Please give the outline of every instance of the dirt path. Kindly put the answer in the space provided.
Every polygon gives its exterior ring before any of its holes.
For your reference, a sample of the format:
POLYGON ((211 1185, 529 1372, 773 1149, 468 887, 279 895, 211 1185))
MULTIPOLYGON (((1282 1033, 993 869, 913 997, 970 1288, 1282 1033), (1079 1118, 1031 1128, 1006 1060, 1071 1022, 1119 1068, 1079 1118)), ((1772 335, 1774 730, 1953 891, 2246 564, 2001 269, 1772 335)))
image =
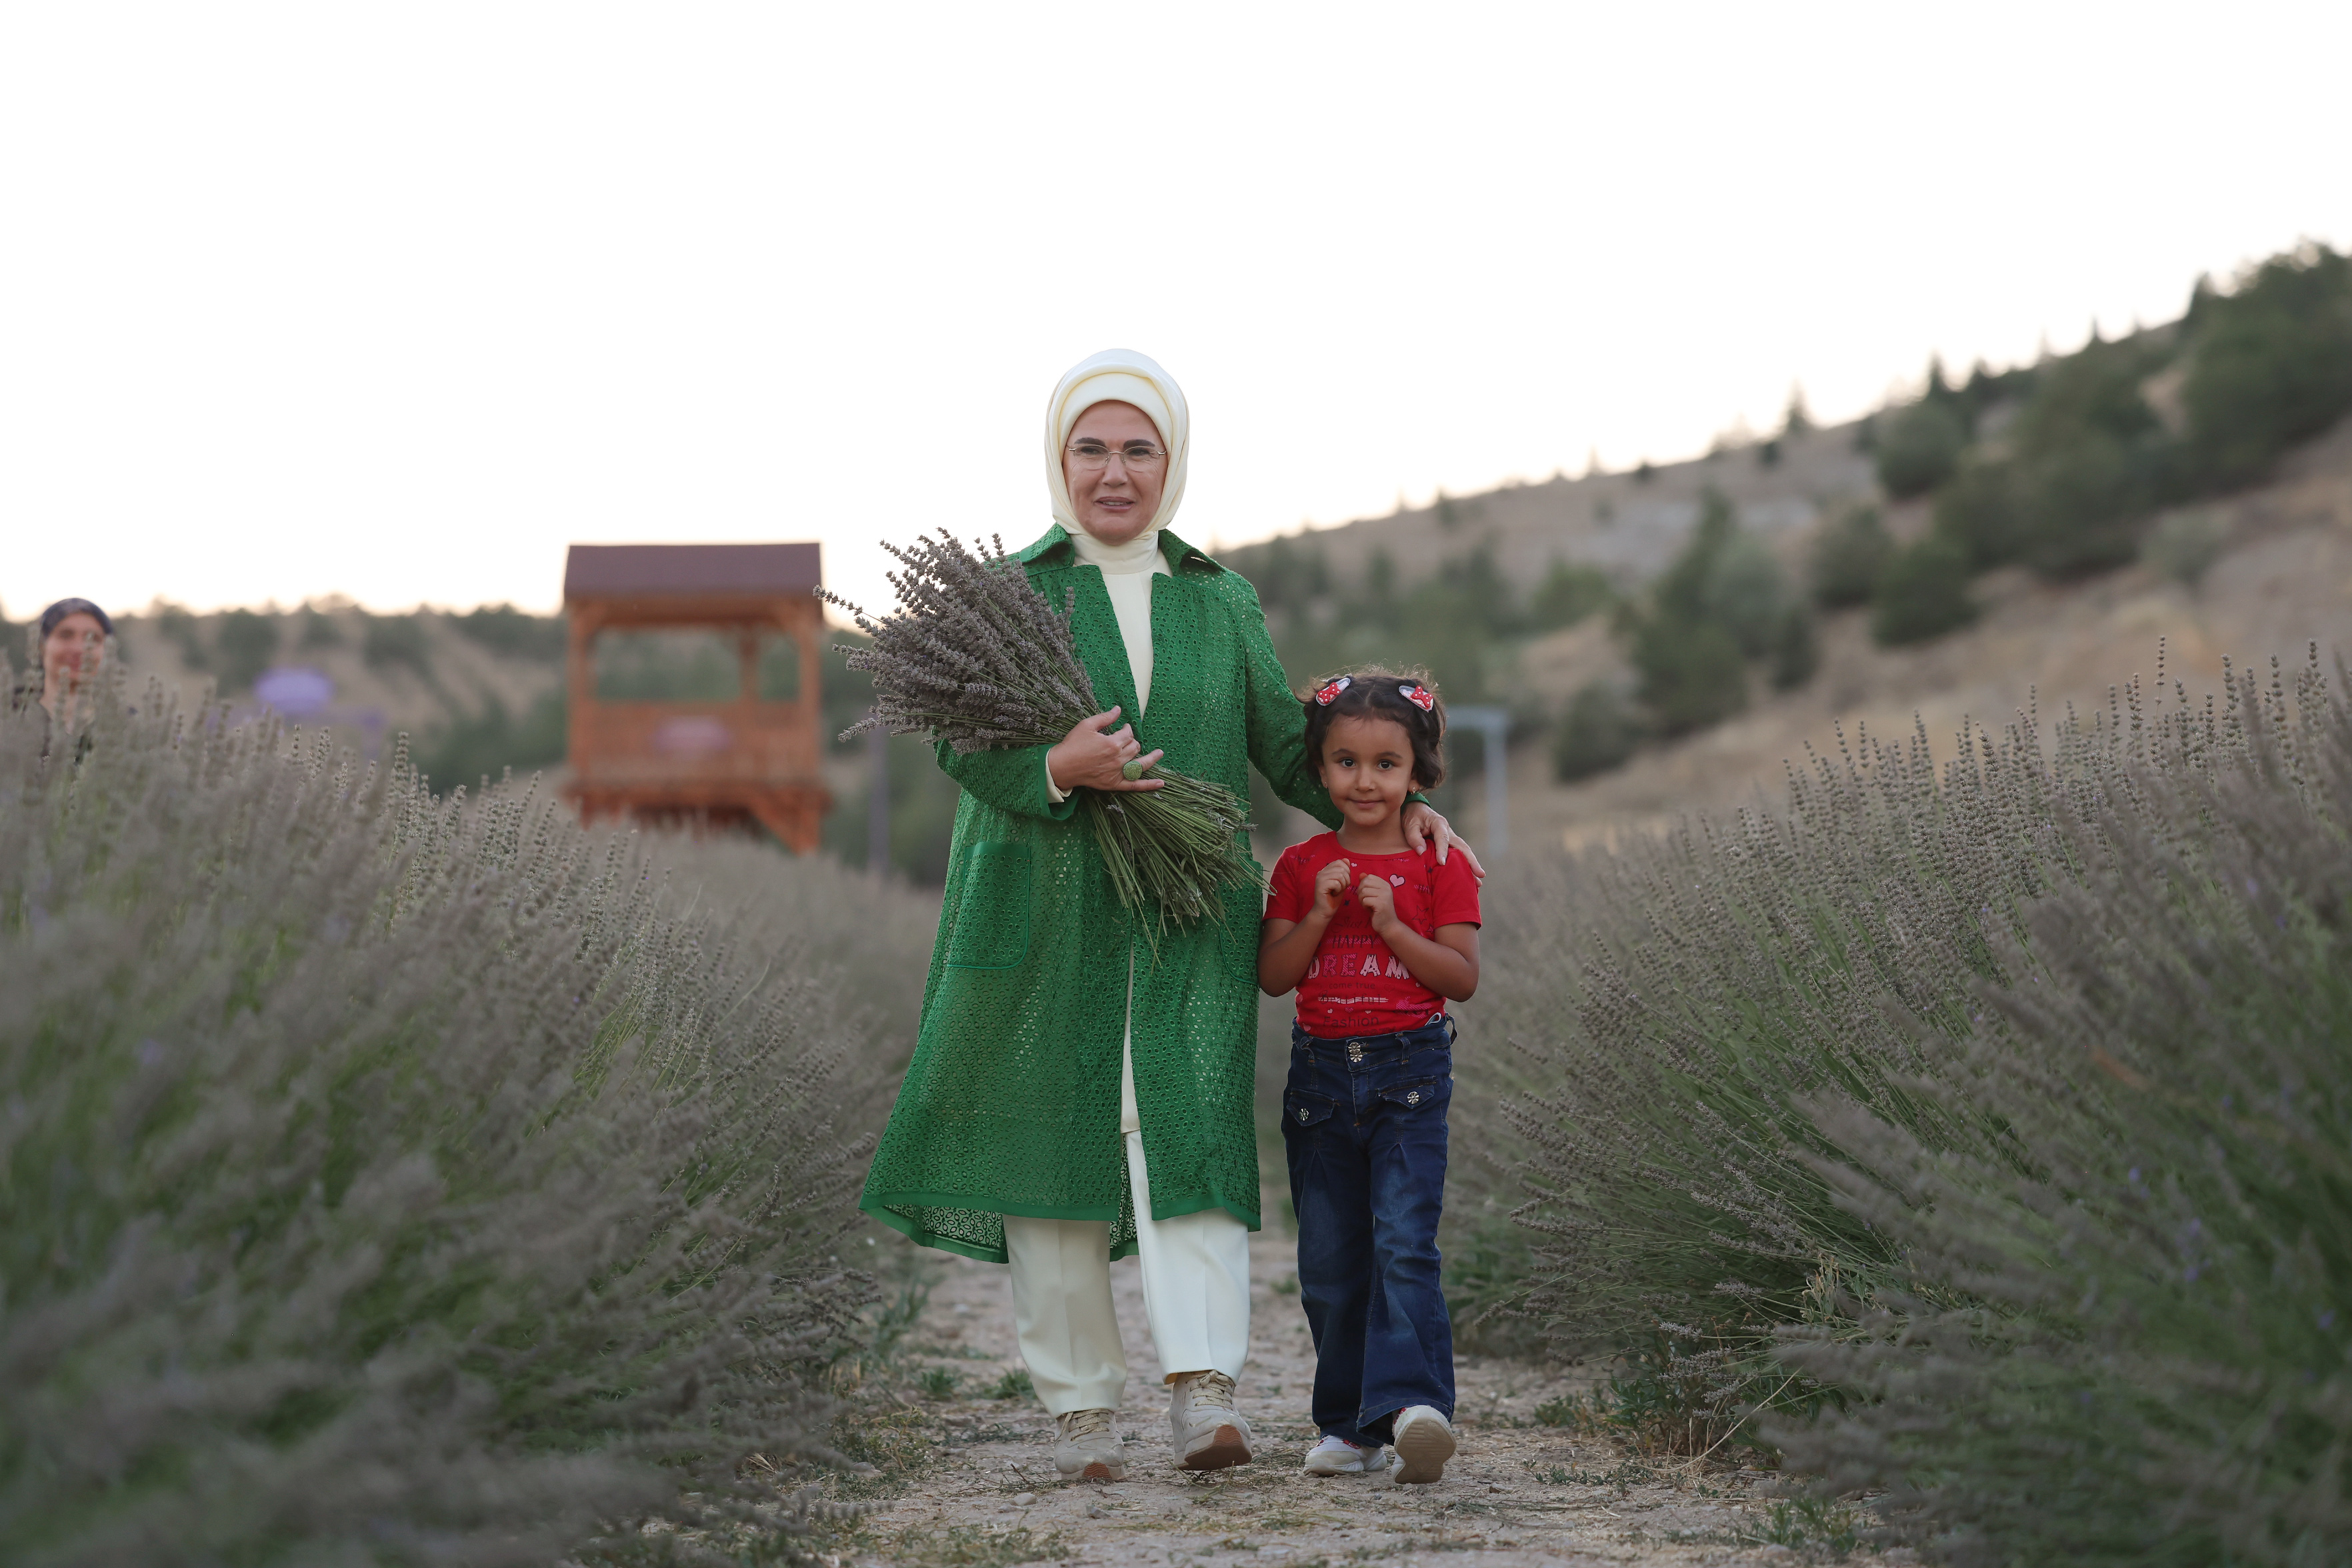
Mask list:
MULTIPOLYGON (((1830 1558, 1822 1520, 1775 1519, 1764 1474, 1645 1464, 1604 1439, 1576 1437, 1536 1419, 1537 1407, 1583 1384, 1514 1362, 1466 1356, 1458 1363, 1460 1452, 1438 1485, 1396 1487, 1381 1479, 1307 1479, 1299 1462, 1316 1436, 1307 1415, 1313 1359, 1292 1276, 1292 1237, 1273 1227, 1253 1238, 1253 1358, 1237 1401, 1259 1435, 1260 1458, 1251 1465, 1194 1477, 1171 1468, 1164 1405, 1133 1261, 1114 1266, 1115 1290, 1131 1372, 1120 1424, 1130 1452, 1130 1480, 1108 1487, 1063 1483, 1050 1462, 1051 1424, 1033 1397, 989 1398, 986 1391, 1018 1366, 1005 1270, 934 1253, 932 1294, 893 1381, 911 1486, 828 1552, 840 1568, 879 1563, 997 1568, 1045 1559, 1091 1564, 1242 1563, 1302 1568, 1370 1561, 1510 1565, 1788 1563, 1830 1558)), ((1909 1560, 1900 1552, 1848 1556, 1857 1565, 1909 1560)))

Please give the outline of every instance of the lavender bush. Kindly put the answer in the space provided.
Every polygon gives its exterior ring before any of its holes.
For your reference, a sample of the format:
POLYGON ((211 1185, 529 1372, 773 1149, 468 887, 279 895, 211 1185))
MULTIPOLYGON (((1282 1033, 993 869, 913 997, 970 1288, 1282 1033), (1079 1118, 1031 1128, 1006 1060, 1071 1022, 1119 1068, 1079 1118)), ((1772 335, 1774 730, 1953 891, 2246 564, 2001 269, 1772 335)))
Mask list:
POLYGON ((2233 678, 2217 700, 2131 683, 2102 712, 1969 734, 1940 772, 1925 746, 1859 743, 1792 775, 1784 810, 1536 868, 1497 889, 1483 1025, 1528 1048, 1465 1059, 1463 1100, 1500 1104, 1529 1247, 1491 1256, 1473 1285, 1485 1302, 1535 1314, 1562 1341, 1617 1344, 1626 1365, 1592 1416, 1690 1454, 1765 1440, 1833 1489, 1875 1491, 1881 1524, 1957 1563, 2322 1563, 2352 1552, 2352 1400, 2347 1400, 2340 1303, 2352 1271, 2352 711, 2321 675, 2316 652, 2295 682, 2233 678))
POLYGON ((1999 976, 1990 941, 2064 870, 2052 815, 2067 810, 2068 780, 2104 731, 2061 728, 2060 759, 2043 757, 2030 719, 2002 734, 1964 736, 1966 755, 1939 780, 1924 733, 1901 747, 1863 737, 1791 778, 1785 813, 1691 824, 1674 836, 1529 868, 1498 889, 1482 1015, 1486 1033, 1518 1042, 1474 1068, 1472 1091, 1493 1095, 1521 1153, 1522 1224, 1536 1231, 1538 1258, 1502 1297, 1572 1341, 1654 1342, 1677 1383, 1706 1391, 1717 1419, 1692 1433, 1702 1447, 1731 1422, 1769 1351, 1769 1324, 1801 1320, 1822 1279, 1894 1267, 1886 1239, 1836 1205, 1825 1179, 1798 1154, 1822 1141, 1798 1101, 1834 1088, 1948 1146, 1985 1137, 1984 1120, 1915 1096, 1901 1082, 1952 1070, 1923 1040, 1967 1035, 1978 982, 1999 976))
POLYGON ((804 1525, 788 1479, 825 1456, 820 1371, 844 1346, 871 1286, 834 1258, 858 1174, 871 1057, 888 1053, 824 971, 687 912, 660 868, 625 838, 593 839, 527 788, 436 802, 405 764, 365 769, 268 726, 229 731, 215 710, 181 715, 152 689, 131 714, 111 690, 85 741, 54 742, 37 708, 0 717, 0 1559, 19 1564, 356 1563, 492 1564, 632 1560, 790 1561, 804 1525))
POLYGON ((2352 1558, 2352 712, 2313 670, 2294 696, 2242 682, 2224 717, 2178 705, 2154 715, 2069 831, 2084 871, 2029 910, 2024 939, 2004 939, 2001 967, 2033 983, 1979 991, 1998 1026, 1973 1033, 1942 1082, 1914 1080, 1913 1092, 1949 1105, 1954 1078, 1978 1084, 1976 1114, 1998 1117, 2003 1136, 1986 1150, 1947 1150, 1840 1095, 1821 1096, 1810 1114, 1838 1158, 1809 1157, 1843 1206, 1900 1250, 1902 1277, 1874 1291, 1838 1290, 1821 1322, 1782 1331, 1781 1361, 1850 1393, 1843 1407, 1778 1432, 1792 1459, 1840 1489, 1870 1488, 1886 1521, 1955 1563, 2321 1564, 2352 1558))

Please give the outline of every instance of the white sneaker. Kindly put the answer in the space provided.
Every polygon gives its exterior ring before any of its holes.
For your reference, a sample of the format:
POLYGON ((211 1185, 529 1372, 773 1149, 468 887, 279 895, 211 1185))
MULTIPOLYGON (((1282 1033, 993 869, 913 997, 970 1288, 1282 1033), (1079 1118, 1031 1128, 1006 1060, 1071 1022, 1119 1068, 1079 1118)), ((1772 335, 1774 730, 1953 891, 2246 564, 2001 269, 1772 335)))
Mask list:
POLYGON ((1128 1479, 1120 1441, 1113 1425, 1114 1412, 1107 1409, 1087 1409, 1057 1415, 1054 1462, 1061 1476, 1099 1482, 1118 1482, 1128 1479))
POLYGON ((1369 1450, 1331 1436, 1325 1436, 1306 1455, 1303 1472, 1310 1476, 1324 1477, 1364 1473, 1367 1468, 1367 1453, 1377 1453, 1377 1447, 1369 1450))
POLYGON ((1219 1372, 1209 1371, 1184 1377, 1172 1384, 1170 1414, 1172 1446, 1178 1467, 1189 1470, 1208 1470, 1252 1462, 1248 1424, 1234 1410, 1234 1380, 1219 1372))
POLYGON ((1456 1451, 1456 1438, 1447 1418, 1430 1405, 1421 1405, 1406 1407, 1393 1419, 1391 1442, 1399 1459, 1394 1479, 1406 1484, 1434 1483, 1442 1479, 1444 1464, 1456 1451))

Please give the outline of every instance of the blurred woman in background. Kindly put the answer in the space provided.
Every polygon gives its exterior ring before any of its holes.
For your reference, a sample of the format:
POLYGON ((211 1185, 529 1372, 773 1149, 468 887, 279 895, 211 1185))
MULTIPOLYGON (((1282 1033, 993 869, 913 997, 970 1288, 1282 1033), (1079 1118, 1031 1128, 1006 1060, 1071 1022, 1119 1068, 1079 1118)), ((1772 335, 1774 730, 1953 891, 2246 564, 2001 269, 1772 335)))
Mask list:
POLYGON ((114 630, 110 617, 98 605, 83 598, 66 598, 48 605, 39 619, 37 649, 40 694, 38 700, 53 727, 70 729, 86 718, 84 696, 92 687, 114 630))

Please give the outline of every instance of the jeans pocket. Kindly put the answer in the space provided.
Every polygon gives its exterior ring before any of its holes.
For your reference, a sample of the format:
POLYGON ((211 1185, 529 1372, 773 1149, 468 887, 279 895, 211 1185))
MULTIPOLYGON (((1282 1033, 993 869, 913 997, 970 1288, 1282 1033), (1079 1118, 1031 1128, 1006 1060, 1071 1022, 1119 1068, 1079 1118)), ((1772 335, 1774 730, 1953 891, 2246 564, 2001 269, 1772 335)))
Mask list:
POLYGON ((1450 1097, 1451 1080, 1449 1077, 1412 1079, 1384 1087, 1378 1091, 1379 1099, 1406 1111, 1433 1110, 1443 1106, 1450 1097))
POLYGON ((1287 1089, 1284 1097, 1283 1121, 1286 1129, 1310 1129, 1328 1121, 1336 1111, 1336 1103, 1327 1097, 1287 1089))

